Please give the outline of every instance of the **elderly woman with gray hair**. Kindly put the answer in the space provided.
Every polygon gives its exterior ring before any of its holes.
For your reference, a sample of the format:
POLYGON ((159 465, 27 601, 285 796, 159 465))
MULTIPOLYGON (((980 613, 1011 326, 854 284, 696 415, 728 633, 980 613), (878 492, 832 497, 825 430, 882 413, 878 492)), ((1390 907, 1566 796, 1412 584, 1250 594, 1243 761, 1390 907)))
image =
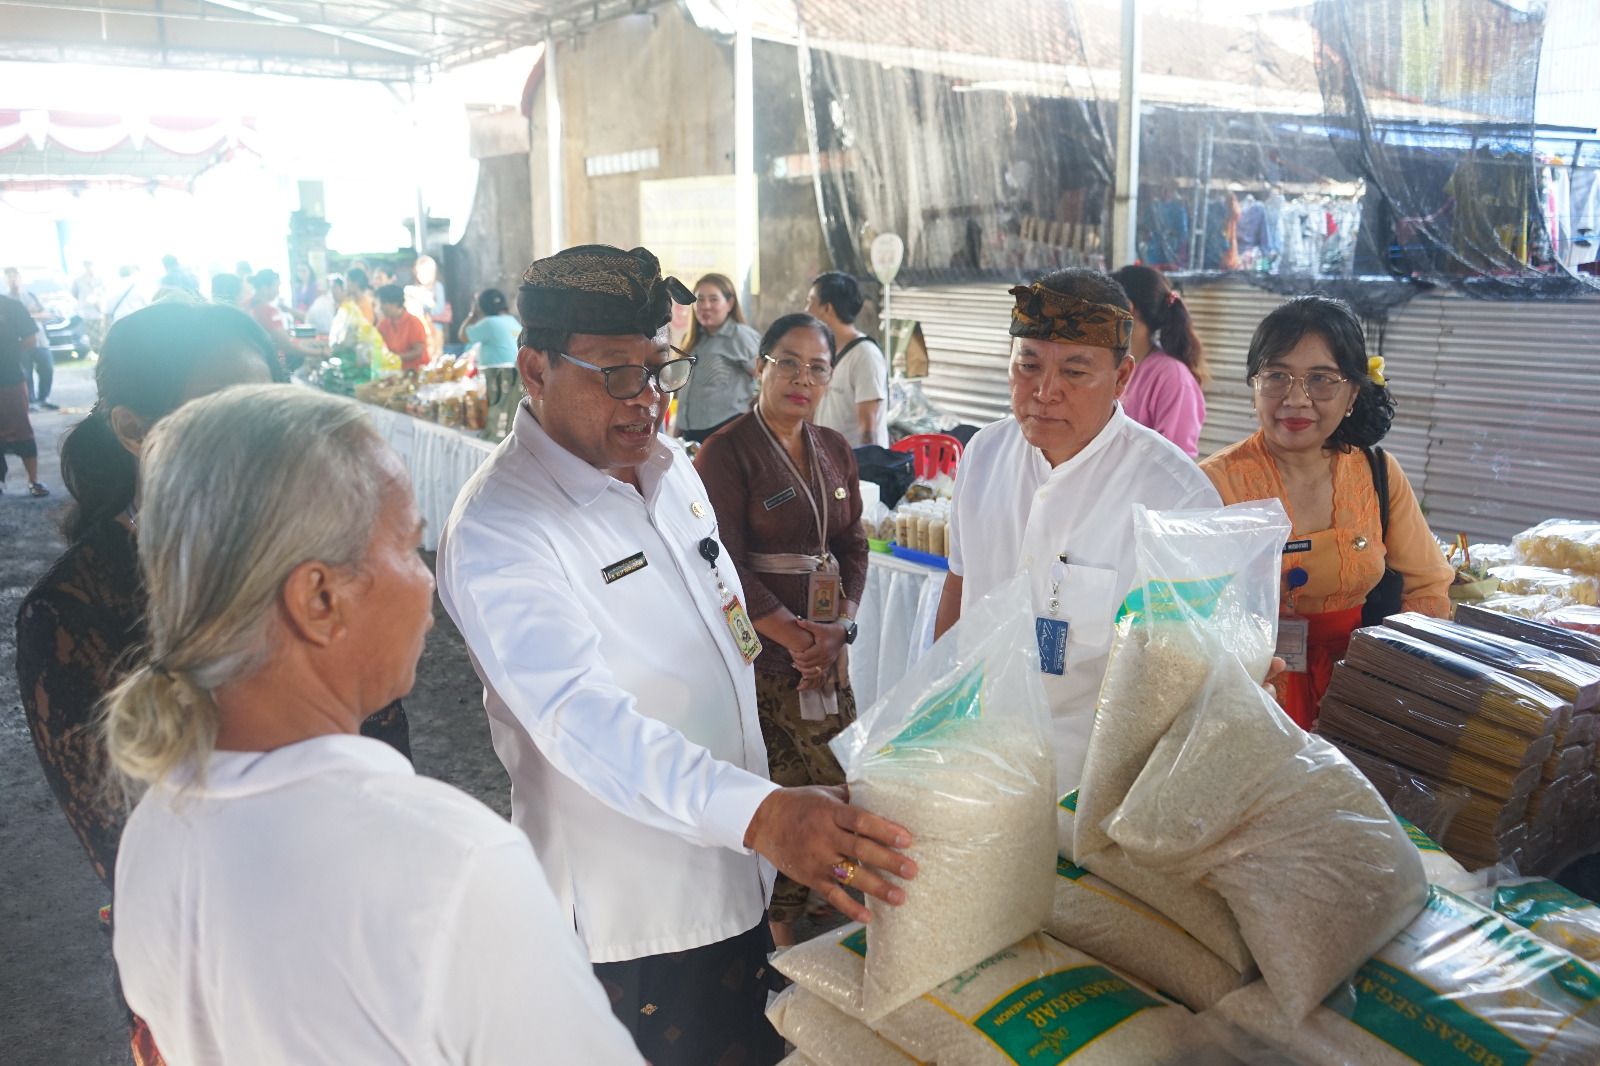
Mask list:
POLYGON ((146 1020, 167 1060, 189 1064, 236 1062, 355 1063, 640 1062, 630 1040, 613 1015, 524 835, 474 800, 441 783, 416 776, 398 752, 357 732, 363 717, 408 691, 432 616, 433 579, 418 554, 421 524, 403 469, 355 403, 284 386, 246 386, 194 401, 153 428, 141 464, 140 562, 148 591, 148 658, 110 696, 102 726, 110 760, 131 787, 147 788, 128 822, 117 862, 115 951, 128 1004, 146 1020))

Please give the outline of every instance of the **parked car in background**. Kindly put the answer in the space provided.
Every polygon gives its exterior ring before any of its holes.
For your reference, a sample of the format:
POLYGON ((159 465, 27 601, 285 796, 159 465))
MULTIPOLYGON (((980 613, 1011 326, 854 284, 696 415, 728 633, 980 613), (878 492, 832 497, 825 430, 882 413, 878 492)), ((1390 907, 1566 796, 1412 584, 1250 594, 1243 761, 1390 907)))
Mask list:
POLYGON ((35 280, 24 282, 23 289, 33 294, 51 317, 43 322, 54 360, 84 358, 90 354, 91 346, 87 329, 83 320, 76 312, 76 302, 64 280, 56 277, 35 275, 35 280))

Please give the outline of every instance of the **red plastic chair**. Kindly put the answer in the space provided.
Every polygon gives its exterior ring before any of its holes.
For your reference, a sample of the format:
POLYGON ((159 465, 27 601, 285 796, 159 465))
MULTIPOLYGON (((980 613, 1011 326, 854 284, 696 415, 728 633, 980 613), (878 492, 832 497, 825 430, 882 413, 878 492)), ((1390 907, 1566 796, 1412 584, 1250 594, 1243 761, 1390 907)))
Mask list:
POLYGON ((960 440, 947 434, 919 434, 903 438, 891 444, 891 451, 913 454, 915 476, 920 480, 930 480, 941 474, 954 475, 963 450, 960 440))

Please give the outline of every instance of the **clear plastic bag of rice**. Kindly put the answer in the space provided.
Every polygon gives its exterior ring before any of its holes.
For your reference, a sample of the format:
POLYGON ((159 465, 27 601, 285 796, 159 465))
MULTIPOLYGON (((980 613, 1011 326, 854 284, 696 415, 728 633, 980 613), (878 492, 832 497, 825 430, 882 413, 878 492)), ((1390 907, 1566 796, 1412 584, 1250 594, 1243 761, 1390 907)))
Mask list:
POLYGON ((858 1020, 852 1019, 817 996, 796 985, 782 992, 768 1008, 767 1017, 776 1030, 815 1066, 914 1066, 918 1062, 858 1020))
MULTIPOLYGON (((1210 889, 1135 867, 1114 844, 1090 857, 1091 873, 1145 904, 1176 924, 1237 973, 1253 970, 1253 963, 1234 916, 1220 896, 1210 889)), ((1072 849, 1078 790, 1063 795, 1057 806, 1057 817, 1060 857, 1075 862, 1072 849)))
POLYGON ((906 901, 896 908, 869 899, 871 950, 863 982, 861 1008, 868 1021, 881 1017, 957 973, 1041 927, 1051 907, 1056 850, 1054 759, 1050 742, 1050 717, 1038 671, 1038 654, 1027 582, 1017 577, 979 602, 883 697, 830 744, 847 776, 852 804, 905 826, 914 838, 906 853, 918 863, 918 877, 905 885, 906 901))
MULTIPOLYGON (((914 1060, 946 1066, 1057 1066, 1137 1066, 1205 1062, 1208 1054, 1193 1015, 1131 978, 1044 934, 1034 934, 991 956, 874 1023, 870 1028, 914 1060)), ((870 954, 857 926, 841 935, 791 949, 777 956, 779 968, 817 1002, 837 1007, 831 998, 847 981, 851 955, 858 975, 870 954)), ((823 1043, 790 1018, 777 1028, 820 1066, 832 1066, 816 1049, 823 1043)), ((857 1040, 866 1026, 835 1009, 832 1024, 857 1026, 846 1039, 857 1040)))
POLYGON ((1259 982, 1226 997, 1215 1013, 1251 1036, 1309 1066, 1534 1066, 1591 1066, 1600 1061, 1600 975, 1572 955, 1546 943, 1502 917, 1436 886, 1421 914, 1306 1018, 1295 1022, 1285 1017, 1269 987, 1259 982))
POLYGON ((1246 982, 1244 977, 1197 941, 1173 921, 1118 888, 1063 858, 1058 861, 1054 907, 1044 930, 1053 937, 1147 983, 1161 993, 1198 1011, 1207 1009, 1246 982))
POLYGON ((1212 888, 1226 901, 1263 976, 1289 1018, 1302 1018, 1368 957, 1414 919, 1426 899, 1427 883, 1418 851, 1370 783, 1329 742, 1301 731, 1234 658, 1224 657, 1215 662, 1206 686, 1155 747, 1144 769, 1107 825, 1107 832, 1134 864, 1212 888))
POLYGON ((1234 656, 1257 681, 1265 678, 1276 642, 1282 550, 1292 526, 1280 502, 1275 498, 1216 509, 1157 512, 1135 505, 1133 524, 1138 575, 1126 601, 1099 700, 1079 787, 1080 799, 1074 853, 1081 864, 1113 842, 1104 834, 1104 824, 1139 774, 1153 748, 1206 682, 1211 662, 1219 655, 1234 656))

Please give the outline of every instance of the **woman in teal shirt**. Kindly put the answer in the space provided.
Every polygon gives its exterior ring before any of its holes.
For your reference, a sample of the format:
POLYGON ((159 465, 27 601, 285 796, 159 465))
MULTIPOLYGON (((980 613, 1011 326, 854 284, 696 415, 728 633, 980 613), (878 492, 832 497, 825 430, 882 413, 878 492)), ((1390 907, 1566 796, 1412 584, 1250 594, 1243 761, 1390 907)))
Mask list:
POLYGON ((515 367, 521 323, 508 311, 508 303, 504 293, 491 287, 481 292, 465 324, 465 333, 468 341, 480 345, 477 363, 480 368, 515 367))

